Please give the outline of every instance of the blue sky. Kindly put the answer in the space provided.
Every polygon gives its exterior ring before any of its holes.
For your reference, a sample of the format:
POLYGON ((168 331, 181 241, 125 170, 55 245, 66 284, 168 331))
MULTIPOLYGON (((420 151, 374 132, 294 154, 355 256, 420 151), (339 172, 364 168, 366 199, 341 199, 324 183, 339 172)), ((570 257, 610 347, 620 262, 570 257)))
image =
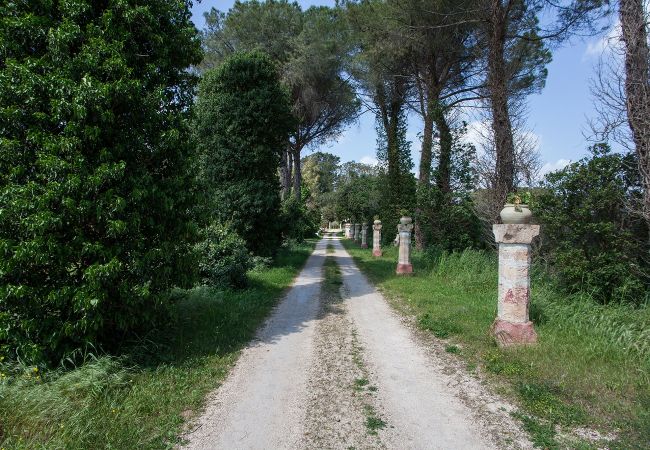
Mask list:
MULTIPOLYGON (((575 161, 586 155, 588 143, 583 134, 588 133, 587 118, 593 116, 593 102, 590 92, 590 80, 593 76, 596 64, 602 50, 603 36, 598 36, 585 39, 575 39, 569 44, 553 52, 553 60, 548 67, 548 76, 546 86, 541 93, 529 97, 528 129, 536 136, 542 161, 545 165, 543 172, 562 167, 570 161, 575 161)), ((319 149, 339 155, 342 161, 352 160, 370 162, 374 160, 376 139, 374 117, 370 114, 364 114, 358 122, 341 135, 337 142, 333 142, 319 149)), ((200 30, 204 25, 203 13, 213 7, 226 12, 235 1, 229 0, 204 0, 193 7, 193 20, 200 30)), ((421 129, 420 124, 416 117, 410 117, 408 137, 413 142, 412 153, 416 166, 419 159, 419 142, 416 136, 421 129)), ((334 1, 298 0, 304 8, 314 5, 334 5, 334 1)))

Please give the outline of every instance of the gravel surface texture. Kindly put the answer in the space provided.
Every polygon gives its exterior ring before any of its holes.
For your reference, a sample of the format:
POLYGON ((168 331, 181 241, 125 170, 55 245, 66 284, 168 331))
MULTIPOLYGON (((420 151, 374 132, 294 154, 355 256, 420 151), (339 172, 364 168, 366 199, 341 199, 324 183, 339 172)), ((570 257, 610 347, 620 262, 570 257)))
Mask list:
POLYGON ((488 391, 477 377, 469 375, 457 360, 444 353, 440 342, 415 329, 409 319, 395 312, 358 269, 337 238, 326 238, 320 241, 290 290, 240 358, 224 384, 212 394, 202 415, 188 427, 186 449, 471 449, 532 448, 520 426, 509 414, 513 407, 488 391), (340 268, 342 279, 340 290, 321 289, 325 257, 335 258, 340 268), (334 245, 334 253, 326 254, 327 244, 334 245))

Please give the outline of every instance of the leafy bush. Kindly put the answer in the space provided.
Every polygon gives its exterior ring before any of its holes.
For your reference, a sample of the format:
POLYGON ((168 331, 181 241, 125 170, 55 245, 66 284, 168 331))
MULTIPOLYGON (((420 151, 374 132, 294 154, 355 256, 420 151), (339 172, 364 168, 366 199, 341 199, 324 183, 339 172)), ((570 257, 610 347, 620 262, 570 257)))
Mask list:
POLYGON ((76 350, 97 344, 105 348, 119 343, 127 332, 152 326, 164 310, 165 292, 171 287, 192 284, 196 268, 190 252, 195 233, 189 213, 194 202, 189 166, 193 159, 193 147, 186 124, 187 112, 193 98, 194 77, 186 68, 200 61, 200 48, 195 27, 190 20, 189 2, 162 0, 134 0, 127 2, 95 2, 80 0, 72 2, 0 2, 0 210, 0 353, 32 362, 57 361, 76 350))
POLYGON ((195 246, 200 256, 199 273, 203 284, 210 286, 225 287, 244 287, 247 283, 246 272, 253 267, 253 260, 247 249, 246 242, 227 226, 220 225, 215 223, 203 230, 203 240, 195 246))
POLYGON ((562 170, 547 175, 542 191, 533 202, 532 207, 536 216, 542 224, 542 253, 548 260, 563 286, 572 291, 584 290, 601 302, 620 301, 642 303, 647 298, 650 266, 648 259, 648 231, 640 217, 634 214, 633 207, 640 197, 640 183, 633 154, 623 155, 611 153, 608 145, 600 144, 592 147, 593 156, 574 163, 562 170))
POLYGON ((476 248, 480 246, 481 236, 481 223, 474 210, 471 199, 463 197, 454 197, 450 194, 445 194, 436 187, 426 187, 418 186, 418 200, 420 208, 416 218, 421 228, 426 245, 448 251, 461 251, 468 248, 476 248))
POLYGON ((282 221, 283 238, 301 242, 306 238, 315 236, 319 229, 320 215, 318 210, 310 210, 301 202, 291 196, 282 203, 282 221))
POLYGON ((281 231, 278 219, 280 212, 280 187, 277 170, 280 162, 281 151, 288 145, 288 135, 295 122, 291 114, 288 94, 281 86, 276 68, 267 56, 256 52, 235 54, 228 58, 216 69, 206 72, 200 85, 195 126, 196 134, 202 159, 203 176, 211 202, 211 212, 219 223, 229 223, 244 240, 250 250, 259 255, 271 255, 280 244, 281 231))

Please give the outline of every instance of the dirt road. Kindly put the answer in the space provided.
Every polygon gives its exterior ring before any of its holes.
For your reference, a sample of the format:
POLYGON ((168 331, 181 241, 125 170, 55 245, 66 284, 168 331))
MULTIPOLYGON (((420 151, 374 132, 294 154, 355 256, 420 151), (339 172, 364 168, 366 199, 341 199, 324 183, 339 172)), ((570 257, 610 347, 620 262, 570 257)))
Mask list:
POLYGON ((188 449, 309 449, 313 448, 470 449, 531 448, 523 432, 509 414, 511 407, 487 391, 478 380, 450 362, 450 358, 435 350, 436 345, 411 328, 408 321, 397 315, 361 273, 336 237, 321 240, 291 289, 241 357, 225 382, 209 399, 207 408, 185 437, 188 449), (321 289, 324 280, 323 265, 327 257, 334 258, 339 267, 337 292, 321 289), (327 253, 327 244, 334 246, 334 252, 327 253))

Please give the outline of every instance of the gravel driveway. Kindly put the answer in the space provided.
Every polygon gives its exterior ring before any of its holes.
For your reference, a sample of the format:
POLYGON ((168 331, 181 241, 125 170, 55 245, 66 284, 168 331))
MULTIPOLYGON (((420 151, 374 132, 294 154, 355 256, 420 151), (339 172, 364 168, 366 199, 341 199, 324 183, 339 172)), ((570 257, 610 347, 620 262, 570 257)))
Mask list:
POLYGON ((290 290, 240 358, 224 384, 210 396, 205 412, 193 423, 185 437, 188 449, 350 449, 373 448, 406 449, 475 449, 532 448, 517 422, 510 417, 511 406, 486 390, 477 378, 467 374, 457 361, 441 352, 440 343, 414 329, 407 320, 393 311, 384 298, 363 276, 337 238, 326 238, 320 241, 290 290), (338 295, 326 295, 321 290, 325 257, 333 257, 339 265, 343 284, 338 295), (328 243, 335 247, 334 253, 326 253, 328 243))

